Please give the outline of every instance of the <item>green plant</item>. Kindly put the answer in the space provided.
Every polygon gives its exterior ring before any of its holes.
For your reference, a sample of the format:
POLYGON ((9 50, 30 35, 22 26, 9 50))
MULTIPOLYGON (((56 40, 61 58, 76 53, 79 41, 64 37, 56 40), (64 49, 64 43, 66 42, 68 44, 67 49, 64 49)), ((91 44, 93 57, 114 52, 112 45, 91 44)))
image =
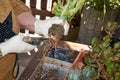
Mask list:
MULTIPOLYGON (((98 80, 102 79, 109 80, 119 80, 120 78, 120 42, 115 43, 112 49, 110 46, 110 44, 112 36, 113 33, 111 31, 115 29, 117 26, 115 22, 109 22, 106 28, 107 30, 107 34, 105 37, 104 36, 102 41, 98 41, 97 38, 93 38, 91 43, 91 47, 92 51, 87 54, 84 58, 85 67, 84 65, 83 70, 86 68, 93 68, 88 70, 92 71, 90 70, 95 70, 94 73, 94 75, 96 70, 96 79, 94 80, 98 79, 98 80)), ((87 79, 85 80, 89 80, 91 79, 87 79)))
POLYGON ((56 0, 58 1, 53 3, 52 13, 55 14, 55 15, 60 17, 66 20, 71 21, 71 20, 77 12, 79 10, 82 8, 85 2, 85 0, 65 0, 66 2, 63 6, 62 0, 56 0))
POLYGON ((120 1, 118 0, 86 0, 86 2, 88 5, 96 10, 103 11, 105 14, 107 10, 108 11, 119 7, 120 5, 120 1))

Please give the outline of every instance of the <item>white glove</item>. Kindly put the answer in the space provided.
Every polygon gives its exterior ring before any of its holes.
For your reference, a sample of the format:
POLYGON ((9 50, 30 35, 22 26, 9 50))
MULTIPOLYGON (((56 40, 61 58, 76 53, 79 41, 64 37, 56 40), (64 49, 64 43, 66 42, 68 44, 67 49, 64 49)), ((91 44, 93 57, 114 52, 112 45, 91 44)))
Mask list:
POLYGON ((6 54, 14 52, 17 53, 22 53, 30 51, 36 47, 37 46, 34 46, 25 42, 22 40, 24 37, 24 35, 20 34, 18 35, 17 35, 11 38, 5 42, 4 42, 0 44, 0 48, 2 55, 3 56, 8 55, 6 54))
POLYGON ((52 28, 52 24, 62 24, 64 28, 64 35, 68 35, 69 27, 69 26, 68 22, 63 19, 59 17, 56 16, 49 19, 43 20, 36 20, 34 24, 35 28, 35 33, 40 34, 41 34, 46 37, 48 37, 48 31, 51 26, 52 28))

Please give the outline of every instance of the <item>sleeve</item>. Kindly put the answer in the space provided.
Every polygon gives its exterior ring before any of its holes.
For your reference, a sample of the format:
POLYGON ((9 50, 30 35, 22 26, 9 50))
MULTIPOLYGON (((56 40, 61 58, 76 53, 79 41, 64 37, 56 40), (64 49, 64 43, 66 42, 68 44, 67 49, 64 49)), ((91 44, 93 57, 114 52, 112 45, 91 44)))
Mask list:
POLYGON ((17 15, 18 15, 23 12, 28 12, 32 13, 31 9, 27 7, 24 3, 25 2, 23 2, 20 0, 11 0, 12 6, 13 6, 13 10, 16 16, 17 15))

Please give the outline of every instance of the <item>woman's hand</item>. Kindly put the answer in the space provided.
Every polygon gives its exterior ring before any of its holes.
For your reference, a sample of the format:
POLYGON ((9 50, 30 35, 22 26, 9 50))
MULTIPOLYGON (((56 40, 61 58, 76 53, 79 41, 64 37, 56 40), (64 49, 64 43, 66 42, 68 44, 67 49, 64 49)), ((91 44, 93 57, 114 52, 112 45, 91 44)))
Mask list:
POLYGON ((17 35, 4 42, 0 44, 0 50, 2 54, 2 56, 4 56, 8 54, 9 53, 24 53, 32 50, 37 46, 34 46, 23 41, 24 35, 20 34, 18 35, 17 35))
POLYGON ((56 16, 49 19, 43 20, 36 20, 34 24, 35 28, 35 33, 43 35, 44 37, 48 37, 48 31, 51 26, 52 28, 52 24, 58 24, 63 25, 64 31, 64 35, 68 35, 69 27, 69 25, 67 21, 63 19, 56 16))

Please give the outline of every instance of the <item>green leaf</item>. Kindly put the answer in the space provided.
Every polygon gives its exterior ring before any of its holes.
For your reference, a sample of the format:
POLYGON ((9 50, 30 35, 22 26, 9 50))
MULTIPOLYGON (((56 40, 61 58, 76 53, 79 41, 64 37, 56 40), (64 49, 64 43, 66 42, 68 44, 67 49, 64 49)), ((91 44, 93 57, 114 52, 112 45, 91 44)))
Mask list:
POLYGON ((81 72, 78 70, 71 70, 68 75, 68 76, 67 80, 80 80, 81 76, 81 72))
POLYGON ((120 53, 117 53, 116 56, 120 57, 120 53))
POLYGON ((109 43, 103 42, 101 45, 103 46, 100 48, 105 48, 109 46, 109 43))
POLYGON ((95 45, 93 44, 97 43, 98 39, 94 37, 91 42, 91 45, 95 45))
POLYGON ((115 80, 119 80, 120 78, 120 72, 115 72, 115 80))
POLYGON ((85 64, 90 65, 91 65, 92 61, 92 56, 91 58, 90 54, 87 54, 84 59, 85 64))
POLYGON ((107 27, 106 26, 107 30, 113 30, 117 25, 117 23, 115 22, 108 22, 107 27))
POLYGON ((114 63, 108 60, 105 61, 106 70, 108 73, 112 73, 114 66, 115 66, 114 63))
POLYGON ((82 80, 95 80, 97 76, 97 72, 95 68, 88 66, 84 66, 81 73, 82 73, 82 80))
POLYGON ((104 51, 103 52, 104 56, 107 58, 111 57, 112 53, 110 48, 108 48, 104 51))
POLYGON ((97 47, 92 48, 94 49, 94 52, 100 53, 101 51, 101 49, 97 47))
POLYGON ((114 46, 115 49, 118 49, 120 47, 120 43, 115 43, 114 46))

